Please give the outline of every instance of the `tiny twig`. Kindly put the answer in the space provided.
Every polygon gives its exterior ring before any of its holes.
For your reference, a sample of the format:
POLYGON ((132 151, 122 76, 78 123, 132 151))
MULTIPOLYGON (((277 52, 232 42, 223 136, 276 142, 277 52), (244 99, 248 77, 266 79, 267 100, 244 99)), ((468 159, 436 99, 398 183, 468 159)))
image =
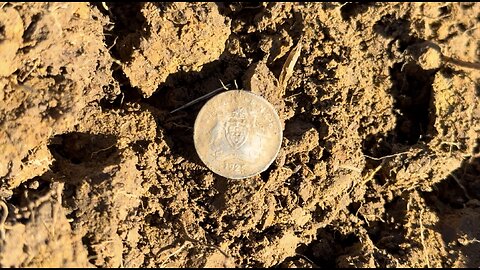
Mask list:
POLYGON ((301 94, 303 93, 295 93, 297 94, 293 94, 287 97, 285 97, 285 100, 289 100, 296 96, 300 95, 301 94))
POLYGON ((296 253, 296 255, 306 260, 310 263, 311 263, 313 267, 316 267, 319 266, 310 259, 306 256, 302 254, 298 253, 296 253))
MULTIPOLYGON (((54 235, 52 231, 50 231, 49 227, 47 225, 44 220, 41 220, 42 223, 47 232, 47 233, 52 240, 54 237, 54 235)), ((52 227, 56 226, 54 225, 56 224, 52 224, 52 227)))
POLYGON ((92 247, 102 246, 105 246, 105 244, 114 243, 114 240, 107 240, 94 244, 89 245, 92 247))
POLYGON ((17 80, 22 83, 23 83, 28 76, 35 70, 38 64, 38 60, 37 62, 35 58, 33 65, 29 71, 25 73, 22 77, 17 80))
POLYGON ((113 13, 112 12, 107 5, 106 2, 101 2, 102 7, 108 12, 110 17, 113 17, 113 13))
POLYGON ((192 127, 190 126, 180 124, 174 123, 172 123, 174 126, 188 129, 192 129, 192 127))
POLYGON ((352 171, 354 171, 360 173, 362 172, 362 170, 356 167, 348 165, 341 165, 337 167, 341 169, 346 169, 352 171))
POLYGON ((444 141, 446 142, 441 142, 440 146, 441 145, 448 145, 449 147, 449 155, 451 156, 452 154, 453 146, 456 146, 458 150, 459 148, 460 150, 461 144, 462 143, 456 142, 448 142, 444 141))
POLYGON ((164 268, 165 264, 167 263, 170 258, 176 255, 181 252, 184 248, 186 248, 187 245, 191 244, 191 242, 187 240, 184 243, 180 248, 173 252, 168 256, 167 257, 162 263, 160 266, 160 268, 164 268))

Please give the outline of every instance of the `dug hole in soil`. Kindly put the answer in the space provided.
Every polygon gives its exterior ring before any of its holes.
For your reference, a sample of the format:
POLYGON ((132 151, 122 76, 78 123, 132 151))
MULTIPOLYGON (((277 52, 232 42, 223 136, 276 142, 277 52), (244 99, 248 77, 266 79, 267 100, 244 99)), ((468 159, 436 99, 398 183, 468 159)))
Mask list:
POLYGON ((0 267, 443 267, 480 267, 480 41, 480 3, 241 3, 231 4, 209 3, 24 3, 2 2, 0 12, 0 267), (264 173, 242 180, 230 180, 212 173, 198 158, 193 143, 193 123, 205 100, 174 113, 169 112, 222 86, 220 81, 261 94, 276 107, 285 130, 282 147, 275 161, 264 173), (277 81, 289 54, 299 44, 301 52, 285 89, 277 81))

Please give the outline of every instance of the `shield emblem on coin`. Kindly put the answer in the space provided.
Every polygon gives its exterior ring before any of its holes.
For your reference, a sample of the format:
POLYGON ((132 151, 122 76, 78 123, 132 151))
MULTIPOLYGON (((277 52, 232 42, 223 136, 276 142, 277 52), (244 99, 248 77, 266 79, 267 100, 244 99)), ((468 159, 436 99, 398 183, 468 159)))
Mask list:
POLYGON ((241 109, 233 112, 227 120, 225 124, 225 135, 226 139, 231 146, 235 149, 239 148, 246 142, 248 134, 247 116, 245 110, 241 109))

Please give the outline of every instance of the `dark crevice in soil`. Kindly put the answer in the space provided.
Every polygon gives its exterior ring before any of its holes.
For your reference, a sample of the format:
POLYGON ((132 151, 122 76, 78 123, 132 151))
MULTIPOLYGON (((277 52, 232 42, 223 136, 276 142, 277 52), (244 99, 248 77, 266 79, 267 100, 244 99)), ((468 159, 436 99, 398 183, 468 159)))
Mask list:
POLYGON ((260 174, 262 180, 265 184, 268 181, 270 174, 273 170, 273 166, 270 166, 269 169, 268 169, 261 173, 260 174))
POLYGON ((436 71, 425 71, 415 63, 412 62, 408 63, 398 63, 393 66, 391 70, 391 75, 393 82, 391 93, 394 99, 394 109, 397 114, 397 121, 395 131, 395 140, 402 144, 413 145, 421 141, 428 143, 432 139, 436 132, 433 126, 435 122, 435 114, 432 97, 433 86, 432 85, 436 71))
POLYGON ((136 88, 131 86, 129 80, 121 69, 115 62, 113 65, 112 77, 119 83, 120 89, 120 94, 116 96, 112 99, 108 96, 100 100, 100 107, 107 109, 115 109, 122 108, 124 104, 129 103, 137 103, 143 99, 141 92, 136 88))
MULTIPOLYGON (((393 109, 397 117, 396 126, 394 130, 385 134, 373 134, 367 135, 366 139, 362 142, 362 152, 367 155, 377 158, 393 154, 395 149, 400 145, 413 145, 422 142, 427 143, 436 135, 436 131, 434 127, 435 119, 434 103, 432 95, 433 87, 432 86, 436 71, 424 71, 421 67, 414 63, 398 63, 393 66, 390 73, 393 81, 393 85, 391 92, 394 99, 393 109)), ((367 158, 367 163, 378 163, 367 158)))
MULTIPOLYGON (((390 71, 390 76, 393 82, 391 93, 394 99, 394 110, 397 115, 397 124, 393 134, 389 134, 374 138, 379 140, 390 141, 395 144, 398 143, 409 145, 413 145, 421 141, 427 143, 432 139, 436 132, 433 126, 435 119, 435 114, 432 95, 433 88, 432 84, 437 70, 423 70, 416 62, 403 62, 394 64, 390 71)), ((391 53, 393 41, 398 41, 398 51, 405 52, 409 49, 408 53, 412 54, 416 53, 415 48, 427 42, 414 36, 410 35, 410 20, 406 18, 397 18, 392 14, 387 14, 374 24, 373 30, 384 37, 393 39, 388 50, 391 53)), ((374 151, 387 152, 384 144, 383 146, 374 146, 374 151)), ((371 143, 366 142, 364 146, 371 146, 371 143)))
MULTIPOLYGON (((38 21, 41 19, 42 15, 39 13, 34 15, 33 15, 31 19, 31 22, 27 27, 23 34, 22 38, 23 38, 25 42, 29 42, 33 41, 32 36, 37 28, 38 21)), ((33 47, 29 46, 26 46, 28 47, 23 48, 24 53, 28 53, 28 51, 33 47)), ((41 37, 44 39, 47 37, 45 36, 41 37)))
POLYGON ((151 226, 156 227, 162 227, 163 222, 162 221, 163 219, 159 214, 157 210, 156 212, 149 214, 145 216, 145 222, 151 226))
MULTIPOLYGON (((67 219, 76 220, 78 211, 78 210, 79 209, 71 207, 75 205, 76 191, 76 185, 74 185, 66 183, 63 190, 62 199, 62 205, 67 211, 66 215, 67 219)), ((70 223, 69 224, 74 231, 76 223, 72 222, 70 223)))
POLYGON ((206 216, 203 220, 199 222, 199 226, 207 232, 208 234, 213 235, 217 235, 220 228, 220 226, 218 223, 217 219, 212 218, 208 216, 206 216))
POLYGON ((285 126, 284 137, 291 141, 299 140, 303 134, 304 134, 309 130, 315 127, 314 126, 309 120, 307 116, 301 117, 301 115, 297 115, 297 116, 293 118, 286 121, 285 126))
POLYGON ((353 17, 359 15, 360 15, 368 10, 368 8, 375 5, 375 3, 358 3, 348 2, 343 5, 340 9, 341 16, 343 20, 349 20, 353 17))
MULTIPOLYGON (((229 89, 235 89, 233 81, 235 79, 240 89, 242 86, 241 76, 246 69, 245 63, 240 63, 229 57, 228 53, 224 52, 218 60, 205 64, 200 71, 192 71, 188 72, 182 71, 169 75, 164 84, 160 85, 157 91, 150 97, 144 100, 145 102, 159 109, 163 110, 170 111, 179 107, 216 89, 222 87, 221 81, 226 85, 230 84, 229 89)), ((188 111, 197 106, 197 110, 200 104, 207 102, 204 100, 181 111, 188 111)))
POLYGON ((430 202, 433 203, 436 201, 449 206, 449 208, 458 209, 464 208, 468 201, 472 199, 480 200, 480 178, 477 176, 480 175, 480 158, 474 158, 472 161, 466 160, 462 163, 461 167, 450 173, 448 177, 436 184, 432 188, 433 192, 425 193, 425 198, 430 198, 430 202), (432 201, 433 198, 436 199, 432 201))
POLYGON ((391 202, 385 204, 385 214, 384 221, 381 220, 371 221, 368 226, 367 231, 371 239, 377 248, 388 250, 387 251, 392 254, 400 254, 400 250, 399 243, 405 242, 406 231, 401 224, 405 224, 405 217, 407 209, 407 199, 403 196, 394 198, 391 202))
POLYGON ((480 153, 480 138, 477 138, 475 141, 475 145, 472 151, 473 154, 476 155, 480 153))
POLYGON ((267 9, 259 2, 246 2, 240 3, 242 2, 225 3, 217 2, 218 9, 221 15, 226 16, 233 20, 243 19, 247 23, 253 24, 253 20, 258 14, 262 14, 267 9))
MULTIPOLYGON (((108 9, 107 11, 101 2, 92 2, 91 5, 96 7, 106 16, 110 18, 111 24, 104 27, 104 33, 105 47, 110 48, 109 52, 112 58, 126 62, 130 61, 134 48, 138 48, 142 37, 148 35, 148 29, 144 29, 146 26, 146 20, 141 11, 143 3, 120 4, 112 2, 103 2, 108 9)), ((121 107, 125 102, 135 102, 140 100, 142 96, 139 90, 131 86, 129 80, 118 63, 113 62, 111 68, 113 77, 120 85, 121 94, 112 99, 109 95, 100 101, 100 105, 107 109, 112 109, 121 107)))
POLYGON ((295 252, 309 258, 313 263, 322 268, 333 268, 338 267, 338 257, 347 254, 347 250, 360 242, 359 238, 353 234, 343 235, 328 225, 326 228, 320 229, 317 235, 317 240, 312 241, 309 245, 300 245, 295 252))
POLYGON ((12 190, 12 196, 8 200, 8 204, 10 212, 8 218, 14 218, 18 222, 25 224, 31 222, 34 214, 35 208, 39 206, 34 204, 38 199, 48 194, 51 189, 51 182, 43 180, 41 177, 34 177, 12 190), (13 208, 15 208, 18 213, 14 214, 13 208))
POLYGON ((86 247, 88 254, 89 262, 94 265, 97 257, 97 253, 93 250, 91 241, 91 237, 90 237, 87 235, 86 235, 82 237, 82 242, 85 247, 86 247))
POLYGON ((116 146, 116 137, 112 135, 94 134, 90 134, 78 132, 73 132, 55 136, 52 138, 49 148, 56 159, 64 159, 68 160, 73 164, 79 164, 87 162, 91 162, 94 160, 105 160, 118 150, 116 146))
POLYGON ((122 61, 129 61, 134 48, 138 48, 142 36, 149 32, 144 30, 146 26, 146 20, 141 11, 143 4, 142 2, 136 3, 121 4, 113 2, 105 2, 105 4, 108 8, 108 12, 100 2, 92 2, 91 5, 96 6, 102 13, 110 18, 112 25, 104 29, 104 33, 106 46, 108 48, 113 47, 110 51, 111 55, 116 59, 122 59, 122 61), (122 39, 129 41, 122 45, 129 45, 127 46, 121 46, 115 42, 122 40, 122 39))
MULTIPOLYGON (((67 211, 67 218, 77 221, 78 217, 78 204, 79 196, 77 187, 86 181, 93 186, 98 185, 106 181, 110 181, 112 175, 102 172, 104 168, 110 165, 120 163, 120 153, 116 146, 117 138, 111 135, 91 134, 75 132, 54 136, 48 146, 55 160, 53 164, 49 170, 43 174, 40 178, 50 181, 58 181, 66 183, 62 195, 62 204, 67 211)), ((70 225, 74 231, 79 224, 75 222, 71 222, 70 225)))
POLYGON ((427 206, 435 211, 439 219, 434 229, 440 234, 444 242, 450 261, 458 260, 458 253, 460 249, 464 255, 465 261, 462 267, 478 267, 479 263, 477 255, 480 251, 480 245, 475 241, 468 244, 462 244, 458 246, 459 239, 463 237, 466 239, 480 239, 480 231, 478 226, 478 210, 480 206, 480 179, 478 176, 480 173, 480 158, 477 157, 469 160, 465 160, 459 168, 452 172, 443 180, 433 186, 431 192, 423 192, 422 195, 425 200, 427 206), (452 246, 452 242, 458 244, 452 246))
POLYGON ((397 18, 395 14, 386 14, 378 21, 374 24, 373 29, 375 32, 387 38, 399 39, 401 41, 406 41, 411 39, 408 33, 409 33, 410 21, 404 18, 397 18))
MULTIPOLYGON (((392 154, 393 145, 391 144, 392 139, 392 135, 378 134, 369 134, 366 138, 362 143, 362 152, 368 156, 377 157, 375 158, 386 156, 392 154)), ((370 163, 372 163, 370 159, 366 159, 370 163)), ((378 163, 377 161, 373 163, 378 163)))
POLYGON ((143 155, 147 150, 150 143, 150 141, 146 140, 140 140, 132 143, 132 146, 131 146, 134 151, 140 155, 143 155))
POLYGON ((310 259, 304 255, 299 254, 288 258, 286 259, 275 267, 273 268, 321 268, 316 264, 310 259))

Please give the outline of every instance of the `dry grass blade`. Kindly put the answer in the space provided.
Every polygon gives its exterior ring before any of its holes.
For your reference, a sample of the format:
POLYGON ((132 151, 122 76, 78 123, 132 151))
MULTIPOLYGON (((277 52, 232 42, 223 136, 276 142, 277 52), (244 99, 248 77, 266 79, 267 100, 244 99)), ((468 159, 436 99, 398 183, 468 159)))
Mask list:
POLYGON ((223 81, 222 83, 222 87, 221 87, 210 92, 185 104, 171 111, 170 114, 174 113, 178 111, 194 104, 200 101, 210 97, 216 94, 221 91, 226 90, 228 90, 228 88, 230 85, 231 84, 223 85, 223 81))
POLYGON ((299 57, 301 52, 302 43, 300 40, 295 47, 289 54, 282 68, 282 70, 279 78, 279 82, 283 90, 285 90, 287 85, 288 80, 289 80, 293 73, 293 69, 299 57))

